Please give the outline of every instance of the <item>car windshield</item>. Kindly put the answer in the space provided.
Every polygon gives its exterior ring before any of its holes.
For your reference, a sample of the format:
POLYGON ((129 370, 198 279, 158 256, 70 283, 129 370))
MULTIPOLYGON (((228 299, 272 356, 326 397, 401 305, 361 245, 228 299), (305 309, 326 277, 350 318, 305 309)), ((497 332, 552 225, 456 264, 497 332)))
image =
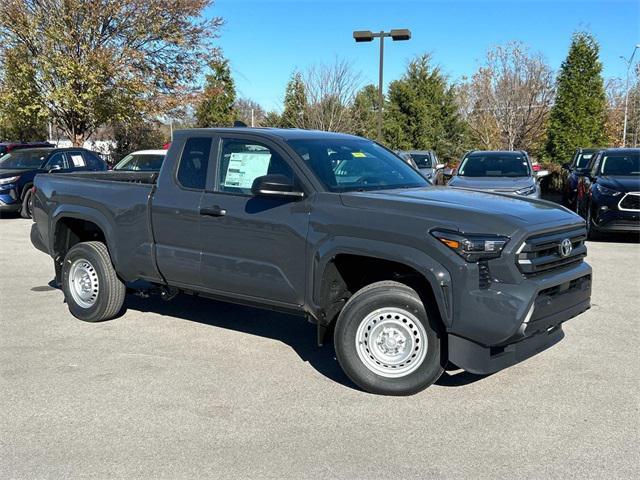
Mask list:
POLYGON ((602 175, 623 176, 633 176, 640 175, 640 152, 632 152, 625 154, 619 154, 605 155, 601 164, 600 171, 602 175))
POLYGON ((577 158, 576 163, 576 168, 581 169, 587 168, 588 165, 594 154, 592 153, 580 153, 577 158))
POLYGON ((17 150, 10 153, 6 154, 0 158, 0 169, 35 169, 40 168, 50 150, 17 150))
POLYGON ((384 189, 424 187, 430 185, 421 175, 398 157, 379 145, 371 141, 363 139, 296 139, 287 141, 313 171, 329 191, 336 192, 361 191, 384 189))
POLYGON ((414 153, 410 155, 412 156, 411 157, 415 162, 419 168, 430 168, 432 167, 432 163, 430 155, 426 154, 422 154, 414 153))
POLYGON ((461 176, 478 177, 525 177, 530 176, 530 172, 527 160, 524 156, 511 154, 507 155, 491 154, 486 155, 480 154, 474 154, 464 158, 457 174, 461 176))
POLYGON ((161 154, 130 154, 120 161, 114 168, 114 170, 135 171, 159 171, 162 165, 165 155, 161 154))

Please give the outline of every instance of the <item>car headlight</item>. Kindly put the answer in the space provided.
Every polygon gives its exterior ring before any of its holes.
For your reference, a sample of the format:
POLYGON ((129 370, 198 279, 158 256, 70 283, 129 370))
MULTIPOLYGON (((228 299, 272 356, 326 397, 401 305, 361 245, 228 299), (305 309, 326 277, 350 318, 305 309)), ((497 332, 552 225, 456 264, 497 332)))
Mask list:
POLYGON ((621 194, 621 192, 605 187, 599 184, 596 184, 595 188, 600 194, 610 196, 617 196, 621 194))
POLYGON ((16 176, 12 177, 0 178, 0 185, 4 185, 8 184, 13 183, 16 181, 21 177, 19 176, 16 176))
POLYGON ((484 234, 465 234, 444 230, 434 230, 429 233, 468 262, 475 262, 482 260, 497 258, 501 255, 502 250, 509 241, 509 237, 496 235, 484 234))
POLYGON ((534 194, 536 191, 536 187, 535 185, 531 185, 531 186, 518 190, 515 193, 519 195, 526 196, 534 194))

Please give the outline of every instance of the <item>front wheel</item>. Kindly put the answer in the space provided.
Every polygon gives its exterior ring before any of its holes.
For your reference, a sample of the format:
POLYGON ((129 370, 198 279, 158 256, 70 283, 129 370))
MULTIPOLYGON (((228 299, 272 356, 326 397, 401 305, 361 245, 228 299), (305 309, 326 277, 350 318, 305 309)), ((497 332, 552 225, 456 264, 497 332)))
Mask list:
POLYGON ((441 334, 428 316, 425 308, 417 292, 406 285, 393 281, 385 281, 375 283, 361 289, 350 298, 338 317, 334 335, 334 342, 338 361, 351 380, 364 390, 372 393, 388 395, 411 395, 423 390, 435 382, 442 374, 446 362, 442 357, 442 343, 441 334))
POLYGON ((24 195, 20 212, 22 218, 28 219, 32 218, 32 205, 33 197, 32 192, 30 186, 24 195))
POLYGON ((69 310, 77 318, 84 321, 95 322, 107 320, 116 316, 122 307, 125 296, 125 285, 117 276, 106 245, 101 242, 92 241, 75 244, 66 254, 62 268, 62 287, 69 310))

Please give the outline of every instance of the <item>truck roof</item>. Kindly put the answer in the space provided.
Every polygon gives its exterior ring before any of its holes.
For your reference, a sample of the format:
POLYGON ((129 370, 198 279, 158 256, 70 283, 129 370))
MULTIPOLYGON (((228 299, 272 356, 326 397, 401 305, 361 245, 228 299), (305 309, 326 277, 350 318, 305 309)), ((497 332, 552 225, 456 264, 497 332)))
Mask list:
POLYGON ((234 127, 232 128, 202 128, 186 129, 174 131, 174 138, 182 138, 197 134, 204 132, 210 132, 216 134, 234 134, 241 133, 255 135, 264 137, 279 138, 284 140, 301 139, 362 139, 362 137, 342 133, 314 130, 277 128, 255 127, 234 127))

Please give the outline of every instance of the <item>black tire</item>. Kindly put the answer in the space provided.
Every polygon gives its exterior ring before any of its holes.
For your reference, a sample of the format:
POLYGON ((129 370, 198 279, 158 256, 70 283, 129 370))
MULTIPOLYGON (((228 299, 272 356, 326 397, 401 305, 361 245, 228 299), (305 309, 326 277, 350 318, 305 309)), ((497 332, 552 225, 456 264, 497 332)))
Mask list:
POLYGON ((32 218, 32 211, 31 207, 32 195, 31 187, 28 186, 26 191, 23 196, 22 206, 21 207, 20 214, 22 218, 28 219, 32 218))
POLYGON ((62 268, 62 278, 61 285, 70 312, 78 319, 89 322, 98 322, 114 318, 121 310, 125 296, 125 284, 118 278, 113 266, 105 243, 94 241, 75 244, 66 254, 62 268), (86 291, 92 295, 83 305, 75 286, 76 279, 70 277, 73 275, 72 268, 86 273, 87 283, 92 286, 86 291), (82 261, 88 262, 89 268, 82 261))
MULTIPOLYGON (((383 281, 366 286, 353 295, 342 310, 337 320, 334 335, 334 344, 338 361, 349 378, 362 389, 372 393, 386 395, 410 395, 420 392, 435 382, 442 374, 447 362, 443 355, 444 347, 443 336, 438 327, 427 314, 425 307, 416 291, 406 285, 392 281, 383 281), (389 377, 385 375, 394 374, 391 366, 378 363, 379 367, 367 365, 360 355, 368 355, 374 363, 378 361, 368 349, 367 341, 356 343, 358 337, 368 332, 360 324, 375 325, 378 313, 386 314, 380 316, 381 322, 394 322, 392 315, 386 315, 387 311, 394 310, 408 312, 410 321, 412 316, 421 326, 414 326, 409 322, 409 333, 420 330, 420 336, 410 337, 409 341, 402 343, 407 347, 410 343, 426 334, 426 342, 412 344, 411 350, 425 344, 427 348, 426 354, 416 348, 424 357, 420 362, 411 366, 414 370, 397 377, 389 377), (374 368, 387 369, 384 374, 374 371, 374 368)), ((374 326, 370 339, 373 346, 374 326)), ((400 329, 404 326, 400 321, 396 321, 400 329)), ((400 313, 401 321, 407 323, 400 313)), ((408 365, 410 360, 403 365, 408 365)), ((370 363, 367 357, 363 357, 370 363)))
POLYGON ((587 206, 585 222, 586 222, 587 235, 587 239, 592 241, 599 240, 601 236, 597 229, 593 224, 591 210, 590 206, 587 206))

